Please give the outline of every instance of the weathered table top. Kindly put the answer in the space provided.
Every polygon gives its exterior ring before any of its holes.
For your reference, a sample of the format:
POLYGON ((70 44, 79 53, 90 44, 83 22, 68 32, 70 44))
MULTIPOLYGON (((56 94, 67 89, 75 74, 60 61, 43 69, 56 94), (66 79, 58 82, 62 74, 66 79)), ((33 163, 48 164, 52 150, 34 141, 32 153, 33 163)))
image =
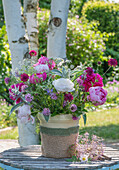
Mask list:
MULTIPOLYGON (((116 166, 114 167, 119 168, 119 150, 115 149, 111 147, 105 147, 105 151, 104 155, 105 155, 112 158, 111 160, 100 161, 82 164, 79 162, 74 162, 76 163, 70 162, 69 163, 65 157, 65 159, 61 159, 47 158, 41 156, 41 146, 33 145, 35 146, 30 146, 21 148, 11 149, 5 151, 1 153, 0 154, 0 165, 3 165, 13 167, 18 169, 31 170, 41 170, 46 169, 44 170, 51 169, 62 169, 60 170, 69 169, 75 170, 78 169, 84 170, 91 169, 100 169, 103 167, 111 167, 116 166)), ((9 170, 9 168, 5 168, 8 170, 9 170)))

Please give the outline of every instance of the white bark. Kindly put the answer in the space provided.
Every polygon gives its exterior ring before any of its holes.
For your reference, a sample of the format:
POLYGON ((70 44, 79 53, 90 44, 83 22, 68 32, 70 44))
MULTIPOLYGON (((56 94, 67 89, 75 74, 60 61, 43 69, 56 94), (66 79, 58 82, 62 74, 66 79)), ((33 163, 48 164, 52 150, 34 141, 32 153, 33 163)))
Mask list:
POLYGON ((24 59, 22 58, 27 58, 29 56, 28 54, 29 50, 28 47, 28 43, 25 37, 25 28, 23 19, 21 13, 21 5, 19 0, 14 0, 14 3, 13 0, 2 0, 3 2, 3 6, 5 19, 7 32, 8 36, 8 39, 10 47, 12 62, 12 67, 14 71, 17 67, 19 70, 20 66, 19 62, 20 62, 24 59))
MULTIPOLYGON (((24 0, 24 15, 26 23, 26 28, 28 36, 29 42, 29 49, 31 50, 35 50, 37 53, 38 55, 38 31, 37 16, 37 12, 38 0, 24 0)), ((31 59, 32 61, 32 59, 37 61, 37 55, 36 57, 32 57, 31 59)))
POLYGON ((69 8, 70 0, 52 0, 51 5, 51 13, 49 23, 48 35, 47 48, 47 57, 50 58, 66 58, 66 39, 67 21, 69 8))

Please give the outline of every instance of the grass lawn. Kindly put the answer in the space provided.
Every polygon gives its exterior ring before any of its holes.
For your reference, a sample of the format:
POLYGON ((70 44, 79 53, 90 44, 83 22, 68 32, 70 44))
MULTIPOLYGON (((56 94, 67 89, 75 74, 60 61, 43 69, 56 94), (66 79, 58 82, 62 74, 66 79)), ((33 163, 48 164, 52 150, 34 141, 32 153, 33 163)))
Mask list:
POLYGON ((103 110, 99 111, 89 112, 87 115, 87 123, 84 127, 83 120, 82 118, 80 121, 80 128, 79 133, 81 134, 87 132, 91 134, 94 134, 103 138, 106 140, 119 140, 119 108, 114 108, 107 110, 103 110))
MULTIPOLYGON (((103 138, 106 140, 119 140, 119 108, 111 108, 113 109, 90 112, 87 115, 87 122, 86 126, 84 126, 82 117, 80 121, 80 126, 79 133, 82 134, 86 132, 89 132, 90 134, 94 134, 103 138)), ((18 129, 16 128, 13 129, 0 134, 0 139, 18 139, 18 129)))

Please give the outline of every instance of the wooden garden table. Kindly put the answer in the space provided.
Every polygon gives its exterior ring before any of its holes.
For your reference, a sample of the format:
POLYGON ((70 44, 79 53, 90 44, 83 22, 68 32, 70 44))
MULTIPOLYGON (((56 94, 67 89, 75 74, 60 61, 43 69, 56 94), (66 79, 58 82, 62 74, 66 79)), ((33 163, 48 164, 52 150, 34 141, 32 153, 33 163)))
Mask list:
POLYGON ((35 145, 31 146, 25 147, 20 148, 10 149, 0 153, 0 167, 1 167, 7 170, 16 170, 20 169, 29 170, 41 170, 45 169, 46 170, 48 169, 53 170, 53 169, 57 170, 61 169, 60 170, 70 169, 75 170, 82 169, 80 170, 94 169, 113 170, 119 168, 119 150, 115 149, 111 147, 105 147, 105 151, 104 155, 105 155, 112 158, 111 160, 99 161, 94 161, 90 163, 88 163, 82 164, 78 162, 72 163, 74 162, 68 162, 67 159, 68 158, 62 159, 46 158, 41 156, 41 146, 35 145))

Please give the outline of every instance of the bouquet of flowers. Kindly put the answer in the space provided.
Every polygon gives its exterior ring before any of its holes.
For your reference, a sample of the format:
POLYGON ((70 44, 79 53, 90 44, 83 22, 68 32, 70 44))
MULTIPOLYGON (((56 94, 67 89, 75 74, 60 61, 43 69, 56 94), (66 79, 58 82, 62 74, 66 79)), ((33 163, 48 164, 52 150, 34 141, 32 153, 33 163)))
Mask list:
MULTIPOLYGON (((20 122, 26 123, 30 121, 34 122, 34 117, 39 113, 43 115, 46 121, 48 121, 50 116, 54 116, 60 114, 72 114, 72 119, 77 120, 80 115, 83 115, 84 121, 86 121, 86 111, 87 113, 86 106, 88 102, 96 106, 105 104, 107 93, 107 91, 101 87, 103 87, 103 78, 99 74, 94 72, 93 68, 86 66, 81 64, 75 68, 69 67, 70 63, 68 60, 64 61, 63 59, 56 59, 58 60, 49 59, 45 56, 41 56, 38 60, 38 62, 30 65, 28 60, 23 62, 21 69, 16 71, 9 77, 5 78, 5 82, 9 87, 9 91, 10 99, 14 100, 14 105, 11 110, 10 114, 19 107, 17 117, 22 121, 20 122)), ((118 62, 114 59, 110 59, 109 64, 111 66, 116 66, 118 62)), ((35 51, 31 50, 30 55, 36 55, 35 51)))

